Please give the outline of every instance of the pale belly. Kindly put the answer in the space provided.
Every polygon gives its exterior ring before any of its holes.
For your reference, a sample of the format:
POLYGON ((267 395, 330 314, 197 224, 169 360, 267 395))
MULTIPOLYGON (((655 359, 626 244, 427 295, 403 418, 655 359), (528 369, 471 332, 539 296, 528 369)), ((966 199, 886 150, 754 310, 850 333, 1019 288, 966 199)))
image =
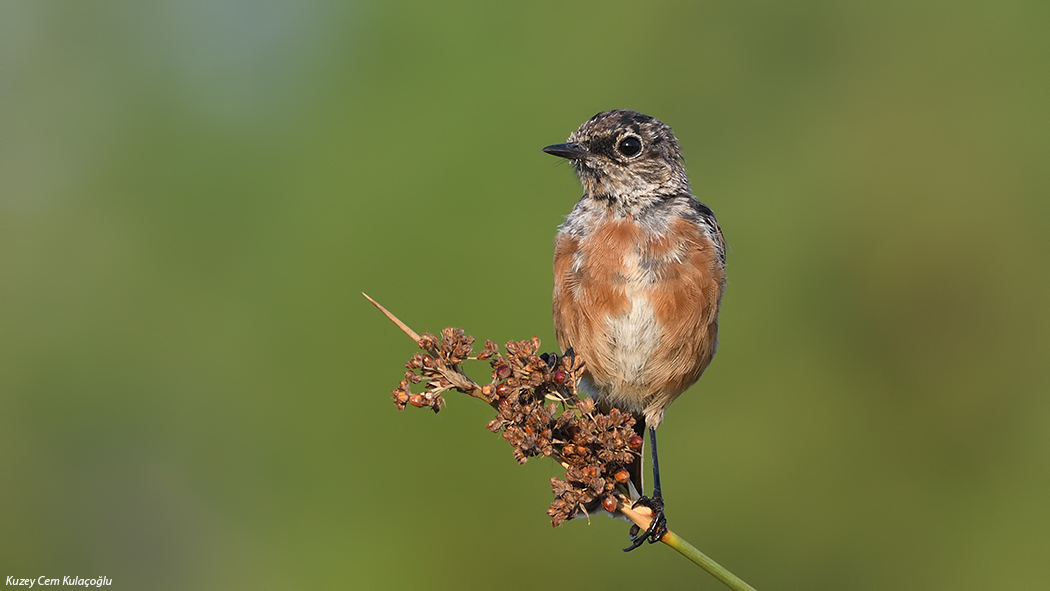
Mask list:
POLYGON ((631 302, 631 309, 624 314, 608 319, 603 353, 609 362, 603 364, 607 371, 602 376, 592 376, 601 396, 613 406, 634 412, 641 412, 645 405, 645 399, 652 391, 653 354, 659 348, 661 331, 647 297, 637 293, 628 295, 631 302))

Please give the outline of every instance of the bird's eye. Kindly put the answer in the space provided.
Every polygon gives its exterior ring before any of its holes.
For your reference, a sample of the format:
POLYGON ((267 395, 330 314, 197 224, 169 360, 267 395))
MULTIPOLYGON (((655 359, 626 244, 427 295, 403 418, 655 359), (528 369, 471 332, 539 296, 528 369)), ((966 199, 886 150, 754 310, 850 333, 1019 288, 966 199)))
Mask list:
POLYGON ((642 144, 639 137, 631 135, 621 139, 617 146, 618 151, 623 155, 629 158, 637 155, 641 152, 642 144))

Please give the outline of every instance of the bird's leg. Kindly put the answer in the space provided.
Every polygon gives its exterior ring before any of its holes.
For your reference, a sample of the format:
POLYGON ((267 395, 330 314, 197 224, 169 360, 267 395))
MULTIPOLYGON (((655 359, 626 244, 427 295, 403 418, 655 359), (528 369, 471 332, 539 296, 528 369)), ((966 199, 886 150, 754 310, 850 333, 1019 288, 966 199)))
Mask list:
POLYGON ((661 488, 656 439, 656 427, 649 427, 653 468, 654 487, 652 497, 643 496, 636 500, 632 507, 644 506, 650 508, 652 512, 652 521, 644 533, 636 526, 632 527, 631 534, 632 545, 624 549, 626 553, 640 546, 643 542, 647 541, 651 544, 658 542, 667 531, 666 518, 664 514, 664 507, 661 488))

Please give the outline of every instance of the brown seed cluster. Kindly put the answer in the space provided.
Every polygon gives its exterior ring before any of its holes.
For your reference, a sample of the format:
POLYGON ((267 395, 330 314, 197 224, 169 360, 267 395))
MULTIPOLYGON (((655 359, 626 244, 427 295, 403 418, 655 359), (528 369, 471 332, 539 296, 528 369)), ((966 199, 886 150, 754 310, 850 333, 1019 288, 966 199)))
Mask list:
POLYGON ((488 399, 481 391, 480 387, 462 372, 459 366, 466 359, 487 359, 498 352, 497 346, 491 341, 487 341, 484 349, 476 356, 472 357, 474 338, 466 334, 462 329, 445 328, 439 338, 431 334, 423 334, 416 343, 426 353, 416 353, 406 364, 407 371, 398 387, 393 390, 393 399, 399 410, 404 410, 407 404, 417 407, 430 407, 436 414, 444 404, 441 394, 447 390, 454 389, 481 398, 488 399), (422 393, 413 393, 409 384, 426 383, 422 393))
POLYGON ((633 428, 635 418, 614 408, 607 414, 596 411, 593 399, 585 398, 578 402, 572 418, 558 431, 565 440, 561 453, 562 461, 566 468, 565 479, 552 478, 551 483, 556 498, 548 510, 553 525, 557 526, 597 500, 601 499, 602 507, 611 512, 616 508, 615 492, 618 486, 625 486, 630 478, 627 469, 638 453, 629 444, 630 437, 635 435, 633 428))
POLYGON ((529 457, 540 455, 551 456, 555 454, 554 426, 558 403, 576 397, 575 389, 566 385, 564 380, 560 386, 554 383, 553 375, 557 370, 566 373, 578 365, 577 371, 582 372, 582 362, 573 358, 565 357, 555 361, 555 368, 537 353, 541 341, 535 337, 528 341, 506 343, 507 356, 499 355, 491 361, 493 382, 495 386, 497 416, 487 424, 490 431, 497 433, 502 431, 503 437, 514 449, 514 457, 523 465, 529 457))
POLYGON ((630 477, 627 468, 639 453, 641 440, 633 431, 634 417, 615 408, 604 414, 596 408, 593 399, 579 397, 578 384, 584 369, 584 361, 572 354, 560 357, 539 354, 539 338, 506 344, 506 354, 501 354, 493 341, 487 341, 483 351, 471 358, 474 339, 459 329, 446 328, 439 338, 429 334, 422 335, 417 343, 426 353, 416 353, 406 365, 405 378, 394 392, 394 401, 401 411, 408 405, 432 408, 436 413, 444 403, 440 393, 453 388, 486 401, 496 410, 496 417, 487 424, 491 431, 498 433, 513 447, 514 457, 522 464, 535 455, 553 457, 566 468, 565 479, 551 478, 555 499, 548 510, 554 527, 598 504, 608 511, 616 511, 616 489, 623 490, 630 477), (489 359, 492 369, 490 382, 480 386, 464 374, 459 363, 469 359, 489 359), (412 393, 410 385, 426 382, 422 393, 412 393))

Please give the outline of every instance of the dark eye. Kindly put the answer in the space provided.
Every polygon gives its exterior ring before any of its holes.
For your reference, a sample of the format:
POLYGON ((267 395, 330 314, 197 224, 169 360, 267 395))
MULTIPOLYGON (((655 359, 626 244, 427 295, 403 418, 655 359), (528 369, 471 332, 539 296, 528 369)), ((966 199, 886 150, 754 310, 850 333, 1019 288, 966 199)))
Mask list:
POLYGON ((633 157, 640 153, 642 146, 641 140, 636 136, 627 136, 620 140, 619 144, 617 146, 618 151, 623 155, 627 157, 633 157))

